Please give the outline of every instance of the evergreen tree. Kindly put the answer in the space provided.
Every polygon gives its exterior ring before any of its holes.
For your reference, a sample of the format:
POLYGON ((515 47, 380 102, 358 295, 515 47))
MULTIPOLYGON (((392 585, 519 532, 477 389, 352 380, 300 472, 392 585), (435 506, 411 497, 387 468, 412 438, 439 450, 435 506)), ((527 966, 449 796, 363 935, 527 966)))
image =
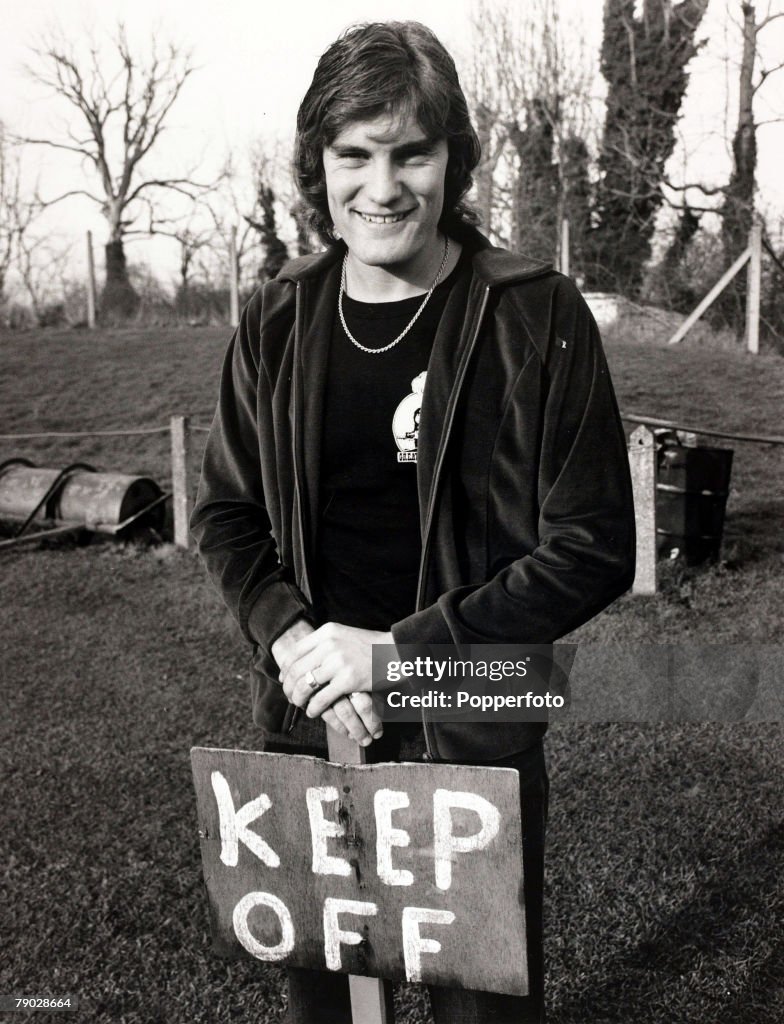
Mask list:
POLYGON ((521 129, 517 123, 510 125, 509 138, 518 158, 519 168, 513 191, 513 247, 544 254, 555 252, 557 237, 558 183, 557 170, 554 159, 554 125, 557 121, 558 112, 549 108, 548 100, 536 96, 528 106, 525 128, 521 129))
POLYGON ((263 163, 257 174, 256 193, 256 205, 260 215, 245 216, 246 221, 258 234, 264 250, 264 258, 258 272, 258 278, 262 282, 275 277, 289 257, 288 248, 278 234, 277 220, 275 207, 276 195, 272 186, 264 179, 268 169, 263 163))
POLYGON ((663 200, 661 187, 665 164, 674 149, 676 124, 688 81, 687 65, 701 45, 694 38, 709 0, 686 0, 674 5, 671 0, 644 0, 641 15, 635 18, 635 0, 605 0, 601 69, 608 86, 605 122, 600 156, 596 208, 597 224, 589 235, 590 249, 586 270, 590 286, 603 290, 619 290, 632 297, 638 297, 645 263, 649 257, 656 216, 663 200))

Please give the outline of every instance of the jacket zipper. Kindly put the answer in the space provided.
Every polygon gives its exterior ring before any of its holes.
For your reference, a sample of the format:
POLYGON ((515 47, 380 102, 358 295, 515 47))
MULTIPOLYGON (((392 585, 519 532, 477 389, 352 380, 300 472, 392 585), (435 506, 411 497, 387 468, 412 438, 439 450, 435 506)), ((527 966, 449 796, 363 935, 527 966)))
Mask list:
MULTIPOLYGON (((482 322, 485 314, 490 292, 490 285, 485 286, 475 326, 460 365, 449 401, 436 458, 426 514, 416 600, 416 610, 421 611, 424 605, 425 585, 432 533, 432 526, 446 451, 455 418, 455 413, 470 359, 477 341, 482 322)), ((422 722, 428 760, 434 761, 435 757, 425 709, 422 709, 422 722)))
MULTIPOLYGON (((303 309, 301 282, 297 281, 296 286, 295 311, 295 332, 292 365, 292 396, 294 488, 297 506, 297 524, 302 562, 302 577, 298 584, 308 600, 312 600, 307 561, 307 549, 305 541, 305 530, 303 518, 303 497, 299 470, 300 448, 300 405, 299 396, 301 380, 299 370, 303 309)), ((301 717, 301 708, 292 704, 293 710, 289 708, 284 719, 284 732, 291 733, 301 717)))

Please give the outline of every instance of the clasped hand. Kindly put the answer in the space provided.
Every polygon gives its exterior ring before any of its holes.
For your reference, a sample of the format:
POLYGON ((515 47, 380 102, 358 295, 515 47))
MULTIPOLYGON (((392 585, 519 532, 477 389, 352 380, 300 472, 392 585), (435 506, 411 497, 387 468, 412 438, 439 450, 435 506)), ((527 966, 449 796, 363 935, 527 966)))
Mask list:
POLYGON ((373 713, 370 691, 372 684, 372 644, 394 644, 391 633, 363 629, 332 622, 315 629, 300 621, 273 645, 272 652, 280 669, 280 682, 289 701, 305 710, 309 718, 321 717, 330 727, 364 746, 383 734, 382 724, 373 713))

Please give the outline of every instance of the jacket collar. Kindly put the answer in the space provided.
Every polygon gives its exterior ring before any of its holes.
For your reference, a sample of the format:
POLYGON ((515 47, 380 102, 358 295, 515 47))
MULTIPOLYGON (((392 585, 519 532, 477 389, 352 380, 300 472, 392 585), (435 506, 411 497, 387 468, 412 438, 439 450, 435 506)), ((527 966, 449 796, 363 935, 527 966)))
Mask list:
MULTIPOLYGON (((472 265, 476 277, 490 287, 506 285, 546 274, 552 270, 552 264, 521 253, 515 253, 492 245, 488 239, 472 226, 462 225, 458 241, 473 254, 472 265)), ((341 244, 336 244, 321 252, 296 258, 287 262, 278 274, 278 280, 287 280, 295 283, 317 276, 343 258, 345 247, 341 244)))

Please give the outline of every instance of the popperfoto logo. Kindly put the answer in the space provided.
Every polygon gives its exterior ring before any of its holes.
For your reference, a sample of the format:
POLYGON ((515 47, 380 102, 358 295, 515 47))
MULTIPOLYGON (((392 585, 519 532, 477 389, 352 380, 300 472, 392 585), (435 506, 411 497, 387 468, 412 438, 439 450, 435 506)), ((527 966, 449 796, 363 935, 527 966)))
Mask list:
POLYGON ((376 712, 383 721, 419 721, 424 710, 432 721, 547 721, 551 710, 565 708, 568 698, 568 676, 554 660, 552 645, 496 645, 482 644, 457 647, 450 645, 428 645, 427 653, 413 645, 375 645, 373 656, 373 695, 376 712))

